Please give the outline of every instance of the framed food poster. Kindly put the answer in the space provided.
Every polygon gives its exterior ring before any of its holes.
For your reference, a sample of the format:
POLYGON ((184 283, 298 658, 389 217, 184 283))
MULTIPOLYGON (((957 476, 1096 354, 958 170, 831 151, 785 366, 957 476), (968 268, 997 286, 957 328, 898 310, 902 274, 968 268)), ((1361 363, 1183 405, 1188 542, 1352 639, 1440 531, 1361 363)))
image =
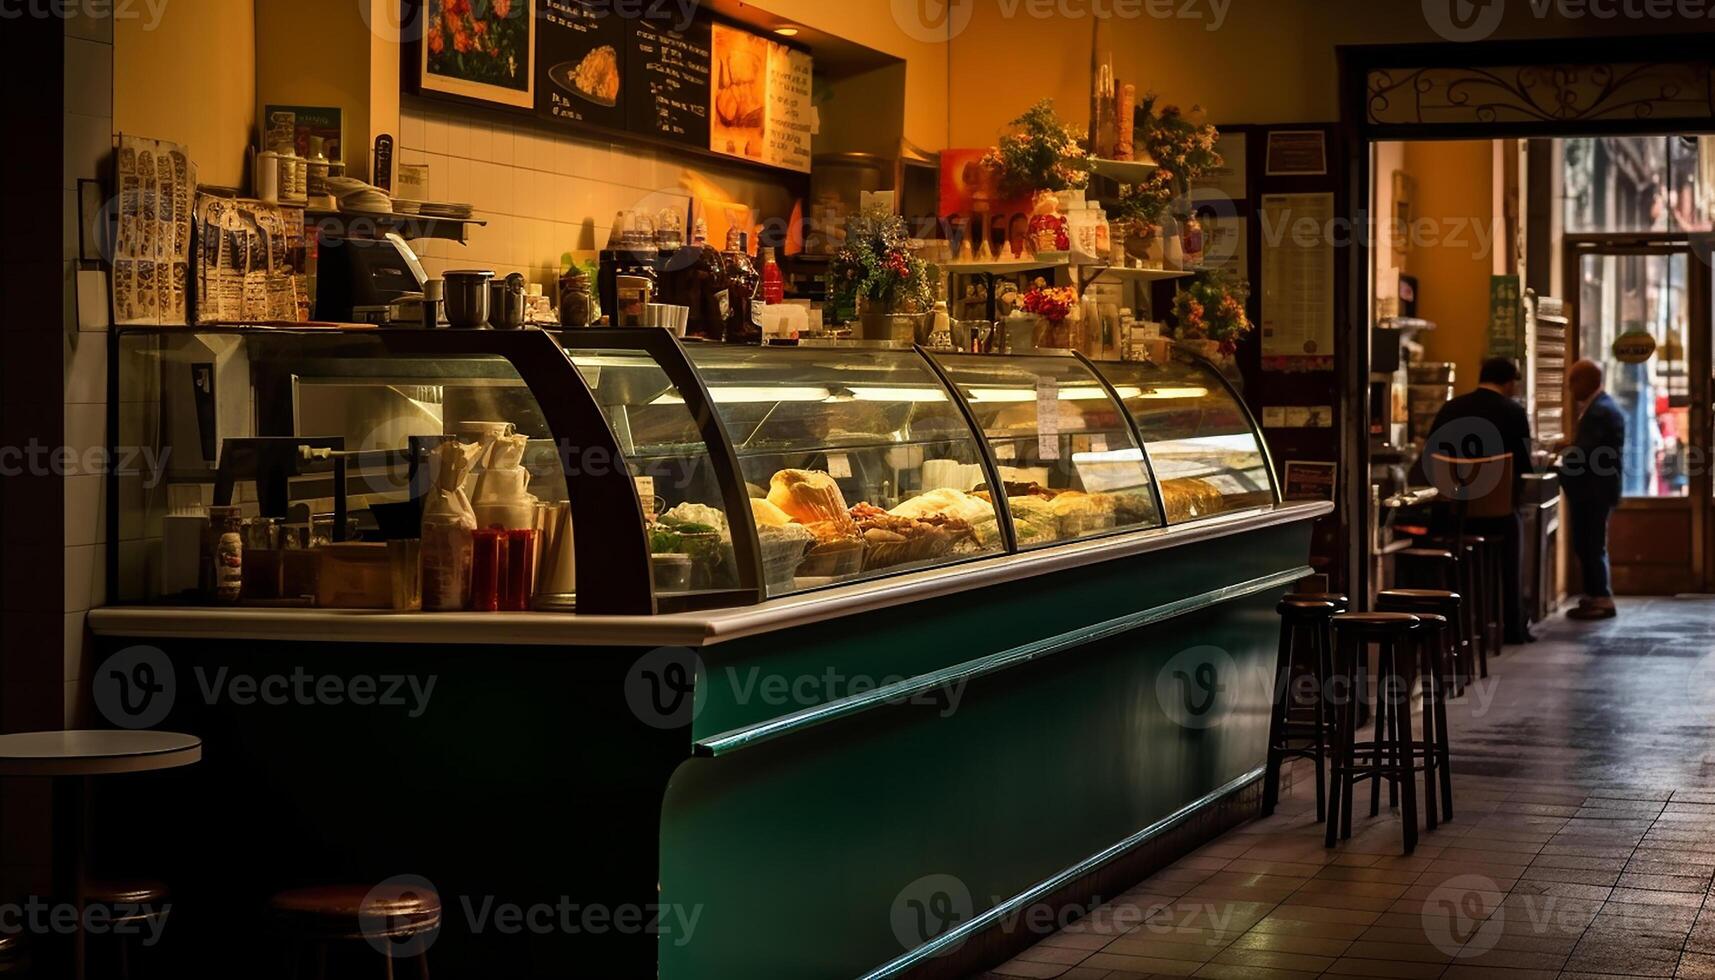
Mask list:
POLYGON ((713 26, 711 41, 712 109, 710 149, 719 154, 762 162, 766 159, 766 127, 771 44, 767 39, 716 22, 713 26))
POLYGON ((422 90, 528 109, 535 106, 536 83, 535 64, 536 40, 535 34, 538 0, 425 0, 424 40, 420 48, 420 85, 422 90))

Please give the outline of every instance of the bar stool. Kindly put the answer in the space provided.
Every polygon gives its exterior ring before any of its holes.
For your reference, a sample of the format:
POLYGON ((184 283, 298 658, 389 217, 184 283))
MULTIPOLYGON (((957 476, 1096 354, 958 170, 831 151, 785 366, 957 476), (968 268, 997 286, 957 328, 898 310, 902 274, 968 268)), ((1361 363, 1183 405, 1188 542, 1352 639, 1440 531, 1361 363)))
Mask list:
POLYGON ((1331 623, 1339 607, 1332 601, 1298 600, 1289 597, 1277 605, 1281 625, 1262 804, 1263 816, 1272 815, 1278 803, 1281 767, 1288 758, 1312 759, 1316 775, 1317 820, 1326 819, 1326 755, 1332 723, 1326 692, 1331 669, 1331 623), (1314 681, 1315 701, 1307 706, 1298 700, 1294 685, 1295 677, 1308 675, 1314 681), (1302 717, 1308 707, 1309 719, 1302 717))
POLYGON ((1472 657, 1473 642, 1464 629, 1466 600, 1462 594, 1449 590, 1400 588, 1385 590, 1377 594, 1377 611, 1410 613, 1423 612, 1438 614, 1447 618, 1450 626, 1445 638, 1445 653, 1448 676, 1448 700, 1454 700, 1463 695, 1462 673, 1472 657))
MULTIPOLYGON (((120 980, 130 980, 132 974, 131 959, 134 934, 139 928, 157 920, 163 923, 168 914, 163 907, 169 894, 165 884, 149 881, 108 881, 96 880, 87 886, 87 904, 105 908, 109 911, 108 921, 114 926, 111 937, 116 972, 103 975, 116 977, 120 980)), ((105 937, 91 937, 91 959, 100 948, 105 937)), ((154 931, 159 932, 158 924, 154 931)))
MULTIPOLYGON (((1502 578, 1500 541, 1488 536, 1467 534, 1460 539, 1470 560, 1462 570, 1461 588, 1474 599, 1476 621, 1484 649, 1498 656, 1503 650, 1505 633, 1503 616, 1504 586, 1502 578)), ((1483 676, 1487 676, 1485 658, 1483 676)))
MULTIPOLYGON (((1423 685, 1425 742, 1418 749, 1418 756, 1426 760, 1426 784, 1435 776, 1439 777, 1441 820, 1453 820, 1453 801, 1450 758, 1451 740, 1446 708, 1452 683, 1450 652, 1458 642, 1456 626, 1461 599, 1457 594, 1427 590, 1391 590, 1378 594, 1378 609, 1387 612, 1414 614, 1422 620, 1424 633, 1418 646, 1417 674, 1423 685)), ((1432 788, 1425 788, 1429 811, 1434 812, 1434 797, 1432 788)))
POLYGON ((20 937, 13 935, 0 935, 0 976, 28 976, 31 971, 31 965, 20 937))
POLYGON ((273 896, 268 905, 278 930, 285 936, 291 948, 291 968, 296 978, 306 947, 315 954, 315 980, 326 980, 328 954, 333 947, 385 940, 390 946, 382 952, 385 980, 393 980, 395 957, 415 959, 422 980, 429 980, 427 949, 441 923, 442 911, 439 895, 422 885, 384 883, 378 886, 317 886, 284 891, 273 896))
POLYGON ((1470 601, 1463 602, 1457 622, 1462 636, 1470 641, 1474 656, 1465 658, 1461 665, 1456 685, 1462 690, 1474 676, 1488 677, 1489 631, 1483 626, 1484 616, 1477 607, 1484 586, 1478 574, 1476 544, 1467 540, 1455 551, 1447 548, 1429 547, 1408 549, 1397 553, 1396 571, 1400 586, 1456 592, 1470 601))
POLYGON ((1325 837, 1326 846, 1333 847, 1338 839, 1350 839, 1353 799, 1359 780, 1386 780, 1397 787, 1401 800, 1404 852, 1413 853, 1418 840, 1413 728, 1409 697, 1401 697, 1400 664, 1409 664, 1414 652, 1412 642, 1422 622, 1416 615, 1396 613, 1347 613, 1333 617, 1335 644, 1334 677, 1355 678, 1364 667, 1368 645, 1378 646, 1377 724, 1375 741, 1359 743, 1355 698, 1340 699, 1335 708, 1335 761, 1332 770, 1329 817, 1325 837))

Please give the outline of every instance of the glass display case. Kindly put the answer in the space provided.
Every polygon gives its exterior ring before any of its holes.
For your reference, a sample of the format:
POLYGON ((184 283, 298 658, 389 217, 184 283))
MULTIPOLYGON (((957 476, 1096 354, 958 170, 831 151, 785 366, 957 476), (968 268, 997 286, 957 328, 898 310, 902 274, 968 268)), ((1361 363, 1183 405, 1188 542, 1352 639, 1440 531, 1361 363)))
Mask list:
POLYGON ((1132 362, 1102 363, 1099 370, 1112 384, 1139 432, 1160 489, 1169 524, 1177 524, 1223 513, 1270 506, 1278 502, 1273 468, 1252 415, 1219 372, 1207 362, 1182 354, 1170 363, 1132 362))
MULTIPOLYGON (((658 330, 483 331, 126 328, 115 335, 113 451, 163 461, 158 480, 119 472, 110 477, 109 594, 113 603, 213 601, 208 576, 212 518, 231 519, 260 579, 274 563, 381 562, 392 541, 432 546, 429 515, 437 508, 471 514, 480 571, 487 531, 514 535, 503 576, 513 607, 627 615, 730 606, 1099 537, 1145 531, 1278 502, 1274 480, 1255 422, 1219 374, 1204 362, 1097 365, 1077 355, 982 356, 863 346, 756 348, 678 341, 658 330), (469 462, 456 479, 443 472, 454 454, 469 462)), ((329 605, 325 592, 287 577, 224 597, 241 605, 329 605)), ((491 610, 471 585, 464 608, 491 610)), ((366 608, 398 608, 372 592, 366 608)))
POLYGON ((1161 526, 1160 513, 1145 457, 1126 415, 1114 399, 1114 393, 1087 361, 1069 354, 1003 357, 938 353, 935 359, 968 406, 993 452, 1005 490, 1006 504, 1018 544, 1025 549, 1097 535, 1161 526))

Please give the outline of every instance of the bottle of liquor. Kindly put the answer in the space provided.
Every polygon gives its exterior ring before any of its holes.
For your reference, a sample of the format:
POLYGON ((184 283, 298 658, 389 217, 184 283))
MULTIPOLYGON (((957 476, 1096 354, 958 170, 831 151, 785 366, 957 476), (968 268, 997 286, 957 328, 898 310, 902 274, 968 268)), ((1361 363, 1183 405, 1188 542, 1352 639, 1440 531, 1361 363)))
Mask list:
POLYGON ((691 243, 677 251, 667 265, 672 269, 668 303, 690 307, 687 336, 719 341, 725 338, 731 313, 731 291, 723 256, 707 242, 706 222, 699 217, 694 224, 691 243))
POLYGON ((762 302, 760 294, 761 279, 748 253, 748 235, 736 229, 729 231, 726 250, 723 255, 724 267, 729 284, 729 302, 730 310, 724 339, 728 342, 757 344, 761 343, 762 333, 759 319, 762 302))

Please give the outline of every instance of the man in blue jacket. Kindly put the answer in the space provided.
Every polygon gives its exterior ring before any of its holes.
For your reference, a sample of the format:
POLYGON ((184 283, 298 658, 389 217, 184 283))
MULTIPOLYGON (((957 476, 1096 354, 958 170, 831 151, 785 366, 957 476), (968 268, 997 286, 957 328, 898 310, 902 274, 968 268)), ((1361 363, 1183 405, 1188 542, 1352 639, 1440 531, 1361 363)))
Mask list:
POLYGON ((1626 434, 1626 418, 1612 398, 1603 391, 1603 368, 1587 358, 1574 364, 1567 375, 1570 391, 1579 414, 1575 439, 1565 447, 1561 467, 1562 484, 1569 506, 1571 546, 1582 572, 1584 599, 1566 615, 1573 620, 1613 619, 1617 614, 1611 586, 1608 547, 1609 521, 1622 496, 1622 463, 1626 434))

